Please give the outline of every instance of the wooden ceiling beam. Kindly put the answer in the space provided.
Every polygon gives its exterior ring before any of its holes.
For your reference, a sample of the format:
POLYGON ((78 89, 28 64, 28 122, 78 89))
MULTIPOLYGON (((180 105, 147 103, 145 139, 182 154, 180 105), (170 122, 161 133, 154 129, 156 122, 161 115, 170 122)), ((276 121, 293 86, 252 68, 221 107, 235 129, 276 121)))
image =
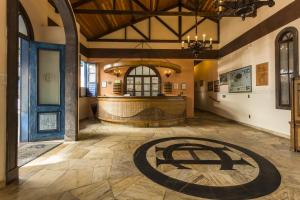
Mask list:
POLYGON ((146 40, 148 40, 150 39, 135 26, 133 25, 130 26, 140 35, 146 40))
POLYGON ((144 10, 149 10, 145 5, 138 0, 131 0, 144 10))
MULTIPOLYGON (((195 24, 187 30, 183 33, 182 34, 183 37, 185 35, 194 29, 196 28, 196 24, 195 24)), ((199 22, 198 20, 197 26, 198 26, 206 20, 208 18, 205 18, 201 19, 199 22)))
MULTIPOLYGON (((215 16, 203 16, 201 17, 205 17, 216 23, 219 23, 221 17, 224 16, 226 16, 224 15, 219 15, 215 12, 213 13, 216 13, 215 16)), ((183 4, 182 7, 186 9, 191 11, 188 7, 183 4)), ((233 14, 228 14, 225 14, 228 15, 229 18, 231 15, 233 16, 233 14)), ((200 16, 199 13, 198 16, 200 16)))
MULTIPOLYGON (((160 16, 194 16, 197 14, 194 12, 182 12, 172 11, 168 12, 164 11, 141 11, 121 10, 111 10, 91 9, 74 9, 74 13, 76 14, 80 14, 99 15, 128 15, 143 16, 147 17, 160 16)), ((202 12, 198 12, 198 16, 201 17, 236 17, 236 16, 232 14, 228 15, 219 15, 218 13, 209 11, 200 11, 202 12)), ((216 21, 217 19, 213 20, 216 21)))
MULTIPOLYGON (((90 41, 96 41, 100 38, 106 35, 110 34, 114 32, 122 29, 132 25, 140 22, 145 20, 149 18, 147 15, 146 17, 142 17, 129 22, 122 25, 118 27, 112 29, 100 34, 90 38, 87 38, 89 42, 90 41)), ((177 7, 177 5, 173 5, 171 6, 166 8, 162 11, 167 11, 177 7)))
POLYGON ((80 0, 72 4, 73 9, 77 8, 83 5, 93 1, 94 0, 80 0))
MULTIPOLYGON (((126 38, 124 39, 97 39, 92 41, 95 42, 129 42, 140 43, 144 42, 149 43, 176 43, 178 44, 178 48, 181 47, 181 42, 183 41, 187 42, 187 40, 183 40, 181 41, 177 39, 178 40, 166 39, 134 39, 130 39, 126 38)), ((214 44, 219 44, 219 41, 215 40, 211 42, 214 44)), ((207 41, 208 45, 210 41, 207 41)))
POLYGON ((160 18, 157 16, 154 17, 165 27, 176 36, 179 37, 179 34, 171 27, 165 22, 160 18))
MULTIPOLYGON (((165 27, 177 37, 179 38, 179 34, 171 27, 160 18, 156 15, 154 17, 165 27)), ((138 0, 132 0, 141 7, 144 11, 145 12, 153 12, 150 10, 143 4, 138 0)), ((178 6, 179 4, 180 3, 175 4, 178 6)), ((169 12, 161 11, 167 13, 169 12)), ((158 12, 157 10, 156 12, 158 12)))
MULTIPOLYGON (((194 55, 193 54, 190 50, 184 49, 185 50, 177 49, 120 49, 98 48, 87 48, 81 44, 80 49, 81 53, 87 57, 92 58, 143 58, 170 59, 195 59, 194 55)), ((202 51, 197 59, 218 59, 219 55, 219 51, 217 50, 208 50, 206 51, 202 51)))

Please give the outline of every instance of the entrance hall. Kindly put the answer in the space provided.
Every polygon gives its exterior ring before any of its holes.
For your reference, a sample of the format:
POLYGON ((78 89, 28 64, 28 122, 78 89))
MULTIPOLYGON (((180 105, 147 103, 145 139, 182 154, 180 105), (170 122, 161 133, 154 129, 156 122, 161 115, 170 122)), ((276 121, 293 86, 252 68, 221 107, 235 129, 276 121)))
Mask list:
POLYGON ((0 5, 0 114, 0 199, 15 200, 61 199, 166 200, 218 199, 227 200, 252 199, 300 199, 300 171, 296 168, 300 163, 300 128, 300 96, 299 56, 300 0, 176 0, 1 0, 0 5))

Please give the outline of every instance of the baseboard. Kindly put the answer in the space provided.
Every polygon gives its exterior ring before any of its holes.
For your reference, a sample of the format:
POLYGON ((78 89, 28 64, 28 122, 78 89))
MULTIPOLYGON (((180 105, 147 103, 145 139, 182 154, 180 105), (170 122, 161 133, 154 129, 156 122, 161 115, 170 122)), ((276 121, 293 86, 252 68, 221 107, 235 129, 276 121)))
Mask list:
POLYGON ((282 138, 289 139, 290 141, 290 136, 285 134, 274 131, 267 129, 252 125, 245 123, 235 120, 231 119, 216 113, 210 111, 204 110, 200 110, 199 108, 199 111, 202 111, 211 113, 224 118, 232 121, 238 124, 252 128, 266 133, 275 136, 282 138))
POLYGON ((235 122, 244 126, 250 127, 251 128, 256 129, 260 131, 264 132, 268 134, 272 134, 271 135, 287 139, 290 139, 290 136, 274 131, 267 129, 259 127, 252 125, 237 121, 233 120, 235 122))
POLYGON ((15 168, 7 172, 6 177, 6 184, 9 184, 16 181, 19 181, 19 167, 15 167, 15 168))
POLYGON ((89 119, 89 117, 84 117, 86 118, 79 119, 79 122, 82 122, 89 119))

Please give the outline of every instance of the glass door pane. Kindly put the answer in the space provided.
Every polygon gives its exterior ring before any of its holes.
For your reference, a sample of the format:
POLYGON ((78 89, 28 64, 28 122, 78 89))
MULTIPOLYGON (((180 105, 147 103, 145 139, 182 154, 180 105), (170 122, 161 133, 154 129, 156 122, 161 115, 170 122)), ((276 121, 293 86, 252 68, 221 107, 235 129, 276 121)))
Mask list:
POLYGON ((38 52, 38 101, 40 105, 60 105, 60 51, 52 50, 39 49, 38 52))

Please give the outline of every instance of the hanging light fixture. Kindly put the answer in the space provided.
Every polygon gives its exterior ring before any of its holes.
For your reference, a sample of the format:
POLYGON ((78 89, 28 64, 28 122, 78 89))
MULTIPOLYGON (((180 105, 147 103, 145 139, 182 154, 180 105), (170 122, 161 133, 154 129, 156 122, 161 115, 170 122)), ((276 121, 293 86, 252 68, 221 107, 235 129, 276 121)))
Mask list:
POLYGON ((273 7, 275 4, 274 0, 216 0, 216 6, 220 15, 226 17, 226 13, 221 14, 222 12, 227 10, 232 11, 234 16, 236 16, 241 17, 244 21, 246 17, 256 17, 257 15, 257 9, 259 9, 261 7, 266 6, 273 7))
MULTIPOLYGON (((195 58, 198 58, 201 52, 205 50, 211 50, 213 41, 211 37, 209 40, 209 42, 206 38, 206 34, 203 34, 202 36, 202 40, 199 40, 198 35, 198 14, 200 2, 202 0, 196 0, 195 21, 195 40, 192 41, 189 35, 187 37, 187 46, 192 52, 195 58)), ((184 42, 183 40, 181 45, 182 49, 185 49, 185 40, 184 42)))

